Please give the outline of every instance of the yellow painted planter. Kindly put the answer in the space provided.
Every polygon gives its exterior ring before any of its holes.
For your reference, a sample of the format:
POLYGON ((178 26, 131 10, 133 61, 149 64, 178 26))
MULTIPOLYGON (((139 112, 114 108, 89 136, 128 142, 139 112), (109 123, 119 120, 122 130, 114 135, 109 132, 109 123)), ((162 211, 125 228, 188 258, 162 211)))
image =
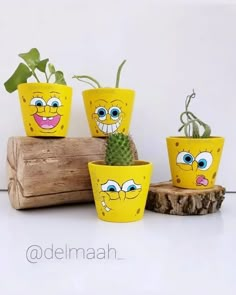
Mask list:
POLYGON ((224 143, 224 138, 220 137, 201 138, 195 139, 196 138, 178 137, 170 137, 165 140, 167 140, 167 144, 172 180, 173 185, 177 187, 193 189, 204 189, 211 188, 214 186, 217 173, 221 157, 223 147, 224 143))
POLYGON ((72 88, 65 85, 54 84, 48 83, 25 83, 18 86, 18 90, 22 114, 25 129, 27 136, 52 137, 65 137, 67 133, 69 123, 71 106, 72 96, 72 88))
POLYGON ((135 92, 129 89, 113 88, 100 88, 94 89, 86 90, 82 93, 86 112, 91 134, 94 137, 105 137, 113 133, 118 132, 128 134, 129 130, 133 107, 135 92))
POLYGON ((141 161, 135 161, 135 165, 131 166, 106 166, 102 160, 88 163, 92 185, 95 202, 97 213, 99 218, 105 221, 116 222, 130 222, 139 220, 143 218, 152 170, 152 163, 141 161))

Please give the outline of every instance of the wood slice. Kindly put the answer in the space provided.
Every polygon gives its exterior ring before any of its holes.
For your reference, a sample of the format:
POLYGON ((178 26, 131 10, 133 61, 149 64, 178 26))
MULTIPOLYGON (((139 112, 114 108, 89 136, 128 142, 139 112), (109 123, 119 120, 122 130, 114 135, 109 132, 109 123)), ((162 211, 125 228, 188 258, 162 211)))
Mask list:
MULTIPOLYGON (((93 201, 93 197, 89 173, 87 165, 89 161, 103 160, 105 156, 105 148, 106 138, 45 138, 23 137, 11 137, 8 141, 7 156, 8 178, 8 191, 11 203, 14 208, 19 209, 31 208, 79 202, 89 202, 93 201)), ((138 159, 137 151, 134 143, 132 140, 132 147, 135 159, 138 159)))
POLYGON ((146 205, 146 209, 160 213, 176 215, 202 215, 215 212, 220 209, 222 203, 224 199, 225 192, 225 188, 219 185, 215 185, 212 189, 198 190, 185 189, 174 187, 171 182, 164 182, 157 184, 151 184, 149 191, 146 205))

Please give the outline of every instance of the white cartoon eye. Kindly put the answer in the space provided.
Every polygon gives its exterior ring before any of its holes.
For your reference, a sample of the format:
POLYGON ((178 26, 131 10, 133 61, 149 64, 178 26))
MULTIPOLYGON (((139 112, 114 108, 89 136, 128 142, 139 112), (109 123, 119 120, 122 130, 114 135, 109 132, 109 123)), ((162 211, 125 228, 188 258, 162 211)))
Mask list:
POLYGON ((112 120, 116 120, 118 119, 121 112, 120 108, 118 107, 113 107, 109 109, 109 113, 111 117, 112 120))
POLYGON ((207 170, 211 165, 213 161, 213 158, 211 153, 209 152, 203 152, 199 154, 196 158, 196 160, 198 164, 198 169, 203 170, 207 170))
POLYGON ((109 192, 119 192, 121 190, 119 184, 116 182, 112 180, 108 180, 105 184, 101 185, 102 189, 102 191, 109 192))
POLYGON ((177 161, 176 159, 177 164, 187 164, 191 165, 193 163, 194 159, 194 157, 190 154, 192 153, 186 152, 180 152, 177 156, 177 161))
POLYGON ((35 97, 31 100, 30 105, 41 107, 39 106, 46 106, 46 102, 41 98, 39 97, 35 97))
POLYGON ((61 101, 59 101, 61 100, 55 97, 52 97, 52 99, 51 97, 47 103, 48 106, 54 107, 58 107, 62 105, 61 101))
POLYGON ((105 120, 106 119, 107 111, 104 107, 98 107, 97 109, 96 107, 95 113, 98 114, 100 120, 105 120))
POLYGON ((123 184, 122 189, 123 191, 127 192, 139 189, 141 188, 141 185, 137 184, 132 180, 129 180, 127 181, 123 184))

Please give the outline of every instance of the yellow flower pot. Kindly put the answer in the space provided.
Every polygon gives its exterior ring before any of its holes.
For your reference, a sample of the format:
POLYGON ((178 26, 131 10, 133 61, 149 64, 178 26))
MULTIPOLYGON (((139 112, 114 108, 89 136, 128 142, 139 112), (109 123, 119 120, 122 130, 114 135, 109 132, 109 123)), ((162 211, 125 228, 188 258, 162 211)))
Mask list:
POLYGON ((86 90, 82 93, 86 112, 91 134, 94 137, 105 137, 113 133, 117 132, 121 132, 125 134, 129 134, 129 130, 133 107, 135 92, 129 89, 113 88, 98 88, 96 89, 86 90))
POLYGON ((214 186, 217 173, 221 157, 223 147, 224 143, 224 138, 220 137, 200 138, 174 137, 170 137, 165 140, 167 140, 167 144, 169 159, 170 166, 172 178, 172 182, 174 186, 182 188, 197 189, 204 189, 211 188, 214 186))
POLYGON ((135 161, 135 164, 131 166, 111 166, 105 165, 103 161, 96 161, 88 163, 92 185, 96 208, 98 216, 101 220, 113 222, 130 222, 139 220, 143 218, 152 171, 152 163, 141 161, 135 161))
POLYGON ((72 97, 72 88, 65 85, 46 83, 26 83, 18 85, 18 90, 22 114, 25 129, 27 136, 52 137, 65 137, 67 133, 69 122, 71 105, 72 97))

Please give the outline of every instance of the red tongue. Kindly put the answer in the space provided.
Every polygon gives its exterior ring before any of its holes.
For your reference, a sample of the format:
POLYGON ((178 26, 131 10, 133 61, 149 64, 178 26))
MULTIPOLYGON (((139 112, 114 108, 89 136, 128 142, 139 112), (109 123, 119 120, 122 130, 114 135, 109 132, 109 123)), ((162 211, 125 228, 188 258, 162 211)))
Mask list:
POLYGON ((59 115, 57 115, 53 117, 43 117, 36 114, 34 114, 34 118, 36 122, 39 126, 40 127, 44 129, 51 129, 55 127, 56 127, 60 120, 61 116, 59 115))

